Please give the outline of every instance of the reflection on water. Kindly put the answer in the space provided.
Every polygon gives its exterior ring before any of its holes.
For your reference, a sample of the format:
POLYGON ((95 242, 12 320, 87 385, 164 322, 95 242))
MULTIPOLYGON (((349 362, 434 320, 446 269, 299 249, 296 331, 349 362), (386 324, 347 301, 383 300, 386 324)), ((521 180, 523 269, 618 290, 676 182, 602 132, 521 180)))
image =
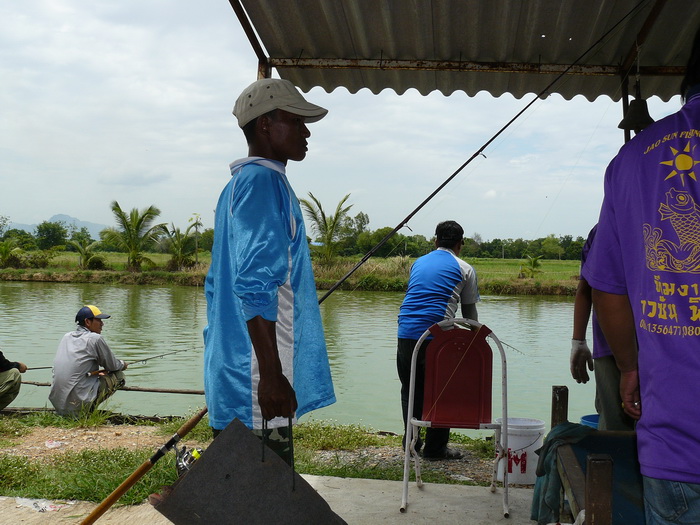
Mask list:
MULTIPOLYGON (((3 321, 0 325, 0 347, 9 359, 23 361, 30 367, 51 366, 57 345, 63 334, 73 329, 75 312, 84 304, 95 304, 113 317, 106 321, 103 334, 117 356, 129 362, 176 350, 183 352, 131 366, 127 372, 127 383, 132 386, 202 390, 202 331, 206 323, 206 303, 202 289, 197 287, 117 286, 82 284, 0 282, 0 309, 3 321)), ((330 419, 343 423, 358 423, 378 429, 400 432, 402 426, 395 363, 397 314, 403 295, 395 293, 336 291, 321 306, 338 403, 309 415, 316 419, 330 419)), ((509 417, 530 417, 550 421, 551 385, 568 385, 570 390, 570 419, 575 422, 583 415, 593 412, 594 384, 578 385, 571 379, 568 366, 573 308, 573 298, 516 296, 500 297, 486 296, 478 306, 480 321, 488 325, 507 346, 509 402, 509 417)), ((204 396, 129 392, 118 392, 109 403, 111 409, 136 414, 186 414, 204 405, 204 396)), ((47 406, 48 388, 24 385, 13 406, 47 406)), ((51 382, 51 370, 26 371, 22 379, 40 382, 51 382)), ((494 361, 495 384, 500 385, 499 363, 494 361)), ((494 394, 494 410, 499 410, 500 393, 498 388, 494 394)))

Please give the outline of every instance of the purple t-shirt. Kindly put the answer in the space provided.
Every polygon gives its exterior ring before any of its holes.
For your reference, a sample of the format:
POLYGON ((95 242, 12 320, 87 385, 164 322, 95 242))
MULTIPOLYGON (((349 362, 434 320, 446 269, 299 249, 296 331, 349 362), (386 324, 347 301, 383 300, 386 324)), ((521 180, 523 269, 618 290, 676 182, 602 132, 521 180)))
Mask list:
MULTIPOLYGON (((592 357, 595 359, 602 357, 612 356, 612 352, 609 347, 597 319, 595 310, 592 311, 592 324, 593 348, 592 357)), ((582 249, 581 265, 582 269, 586 262, 588 254, 596 234, 597 226, 596 224, 590 231, 582 249)), ((582 275, 580 278, 583 279, 582 275)))
POLYGON ((605 194, 595 239, 582 273, 592 287, 612 294, 628 294, 634 315, 639 351, 638 362, 643 415, 637 426, 639 458, 643 475, 656 478, 700 484, 700 188, 698 180, 700 157, 700 96, 693 96, 680 111, 648 127, 623 147, 607 168, 605 179, 605 194))

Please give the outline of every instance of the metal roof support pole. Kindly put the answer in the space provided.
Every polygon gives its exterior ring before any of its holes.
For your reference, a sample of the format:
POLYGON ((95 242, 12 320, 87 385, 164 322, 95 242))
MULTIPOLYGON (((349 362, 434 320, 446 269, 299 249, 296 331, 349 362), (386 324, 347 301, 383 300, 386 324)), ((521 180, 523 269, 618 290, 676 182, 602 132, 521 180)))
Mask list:
MULTIPOLYGON (((629 85, 628 81, 629 77, 624 71, 621 78, 621 94, 622 110, 623 120, 626 115, 629 108, 629 85)), ((631 140, 631 131, 628 129, 624 129, 624 139, 625 143, 631 140)))
POLYGON ((645 43, 648 36, 666 4, 667 0, 656 0, 648 16, 645 20, 637 35, 634 43, 628 52, 620 67, 622 74, 627 74, 634 64, 637 59, 640 47, 645 43))
POLYGON ((244 9, 239 0, 229 0, 230 4, 236 15, 258 59, 258 64, 257 79, 270 78, 272 68, 268 58, 252 26, 244 9))

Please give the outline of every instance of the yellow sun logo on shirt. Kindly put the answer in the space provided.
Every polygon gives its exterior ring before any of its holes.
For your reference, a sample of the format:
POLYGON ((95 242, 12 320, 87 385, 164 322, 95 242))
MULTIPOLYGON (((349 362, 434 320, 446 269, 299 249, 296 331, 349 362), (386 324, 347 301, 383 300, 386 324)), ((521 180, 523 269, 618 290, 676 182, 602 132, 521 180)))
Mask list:
POLYGON ((691 155, 690 141, 688 142, 685 148, 681 151, 671 147, 670 148, 674 156, 674 158, 670 160, 660 162, 660 164, 671 166, 673 169, 664 180, 667 180, 676 176, 680 177, 682 185, 685 185, 685 177, 686 175, 697 182, 696 174, 693 170, 695 165, 699 163, 700 161, 695 160, 691 155))

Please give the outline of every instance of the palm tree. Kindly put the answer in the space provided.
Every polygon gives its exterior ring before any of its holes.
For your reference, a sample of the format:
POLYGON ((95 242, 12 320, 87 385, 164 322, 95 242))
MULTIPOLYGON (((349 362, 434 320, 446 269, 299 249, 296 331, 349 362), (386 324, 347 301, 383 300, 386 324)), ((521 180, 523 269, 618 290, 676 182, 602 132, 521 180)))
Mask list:
POLYGON ((195 230, 194 238, 195 242, 195 252, 194 250, 195 258, 195 264, 198 265, 199 237, 200 236, 199 232, 199 228, 203 227, 203 223, 202 223, 200 214, 195 212, 193 216, 188 221, 193 223, 191 225, 195 230))
POLYGON ((134 271, 140 271, 142 263, 154 263, 143 254, 155 242, 166 223, 152 224, 160 214, 160 210, 153 205, 141 211, 136 208, 132 209, 129 214, 124 212, 117 201, 112 201, 111 208, 120 229, 110 228, 103 231, 104 240, 116 246, 127 254, 127 270, 134 271))
POLYGON ((0 242, 0 268, 13 267, 19 268, 21 265, 21 257, 24 252, 21 248, 17 246, 17 242, 13 237, 0 242))
POLYGON ((350 194, 345 195, 343 199, 338 203, 334 214, 330 215, 326 215, 319 200, 309 191, 311 201, 304 199, 299 199, 307 217, 311 222, 311 228, 317 235, 317 240, 322 243, 320 250, 323 263, 328 263, 334 258, 338 241, 342 232, 342 226, 346 221, 348 212, 353 205, 343 206, 350 196, 350 194))
POLYGON ((86 239, 82 239, 79 241, 69 239, 68 244, 72 245, 76 250, 79 256, 78 265, 80 269, 103 269, 105 266, 105 259, 104 255, 97 253, 96 248, 100 243, 100 241, 95 241, 89 244, 86 239))
POLYGON ((168 263, 168 269, 174 271, 182 271, 184 268, 193 266, 192 254, 196 252, 196 236, 191 234, 191 230, 198 228, 201 222, 196 222, 189 225, 184 233, 172 223, 170 231, 167 226, 163 224, 162 231, 166 238, 160 243, 165 245, 172 257, 168 263))
POLYGON ((543 255, 533 257, 529 255, 526 255, 525 267, 521 267, 522 274, 526 275, 532 278, 537 274, 542 272, 541 268, 541 264, 540 260, 543 258, 543 255))

